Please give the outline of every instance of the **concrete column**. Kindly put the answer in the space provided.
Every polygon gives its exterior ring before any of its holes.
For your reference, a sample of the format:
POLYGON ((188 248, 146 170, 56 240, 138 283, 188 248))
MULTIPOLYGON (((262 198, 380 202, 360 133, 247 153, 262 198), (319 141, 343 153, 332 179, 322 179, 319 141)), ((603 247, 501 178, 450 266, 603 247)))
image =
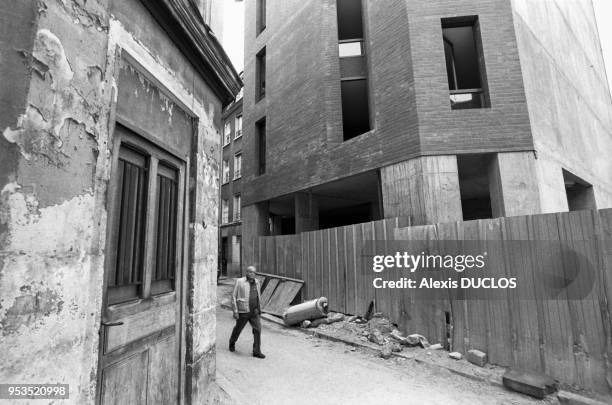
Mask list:
POLYGON ((395 164, 381 169, 381 185, 383 200, 384 218, 390 218, 404 216, 410 216, 413 224, 418 225, 457 221, 462 220, 462 214, 457 161, 456 156, 430 156, 417 158, 395 164))
POLYGON ((250 265, 254 263, 254 252, 253 248, 254 238, 258 236, 265 236, 269 235, 269 215, 268 202, 263 202, 242 207, 242 258, 241 262, 243 267, 250 265))
POLYGON ((540 198, 535 165, 535 156, 533 152, 514 152, 510 153, 499 153, 493 157, 489 170, 489 182, 491 202, 493 217, 504 217, 537 214, 541 212, 540 198))
POLYGON ((595 201, 597 209, 607 209, 612 208, 612 192, 609 192, 602 187, 594 186, 594 191, 595 201))
POLYGON ((540 204, 540 213, 544 213, 567 212, 569 209, 562 168, 559 164, 540 155, 535 162, 536 171, 539 190, 540 204))
POLYGON ((295 194, 295 230, 296 234, 320 229, 319 228, 319 221, 318 202, 316 196, 313 196, 312 193, 299 192, 295 194))

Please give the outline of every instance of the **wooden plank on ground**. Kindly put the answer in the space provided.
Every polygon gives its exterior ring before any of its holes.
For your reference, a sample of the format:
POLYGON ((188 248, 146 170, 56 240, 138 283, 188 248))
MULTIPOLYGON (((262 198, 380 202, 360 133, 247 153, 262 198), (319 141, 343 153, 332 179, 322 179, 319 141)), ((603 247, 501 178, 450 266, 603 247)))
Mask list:
POLYGON ((282 316, 285 309, 289 307, 291 303, 300 290, 303 284, 290 281, 283 281, 276 288, 267 304, 263 307, 262 311, 268 313, 279 316, 282 316))
POLYGON ((261 298, 260 307, 263 308, 267 305, 274 291, 280 282, 280 280, 275 278, 270 278, 267 285, 263 292, 261 292, 261 298))
POLYGON ((262 275, 257 275, 259 274, 255 275, 255 279, 259 282, 260 288, 263 288, 266 277, 262 275))

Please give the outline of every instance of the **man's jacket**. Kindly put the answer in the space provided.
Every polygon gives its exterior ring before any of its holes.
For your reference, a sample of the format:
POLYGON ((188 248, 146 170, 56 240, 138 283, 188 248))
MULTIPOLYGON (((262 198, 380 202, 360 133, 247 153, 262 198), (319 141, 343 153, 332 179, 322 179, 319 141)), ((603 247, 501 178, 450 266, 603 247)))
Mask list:
MULTIPOLYGON (((236 280, 232 296, 232 307, 234 312, 241 313, 250 313, 249 302, 250 284, 246 277, 243 277, 236 280)), ((258 296, 258 301, 261 306, 261 299, 260 286, 259 281, 255 279, 256 288, 258 296)))

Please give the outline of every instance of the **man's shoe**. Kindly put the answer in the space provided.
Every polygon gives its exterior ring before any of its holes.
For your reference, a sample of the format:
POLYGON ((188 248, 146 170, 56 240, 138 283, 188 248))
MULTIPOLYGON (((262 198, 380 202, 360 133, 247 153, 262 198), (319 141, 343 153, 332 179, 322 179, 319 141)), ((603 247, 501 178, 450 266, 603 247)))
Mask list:
POLYGON ((230 343, 229 346, 229 351, 231 352, 235 352, 235 344, 230 343))
POLYGON ((260 358, 260 359, 264 359, 266 356, 264 354, 260 353, 253 353, 253 357, 260 358))

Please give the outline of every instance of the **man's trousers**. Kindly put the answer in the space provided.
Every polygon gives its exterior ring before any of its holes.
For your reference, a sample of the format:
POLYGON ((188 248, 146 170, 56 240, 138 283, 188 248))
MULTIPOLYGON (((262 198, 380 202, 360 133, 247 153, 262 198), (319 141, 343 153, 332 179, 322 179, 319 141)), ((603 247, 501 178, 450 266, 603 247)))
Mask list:
POLYGON ((259 314, 251 312, 249 313, 239 313, 239 318, 237 319, 230 338, 230 345, 234 345, 243 329, 248 322, 252 327, 253 334, 254 338, 253 349, 253 354, 257 354, 261 353, 260 343, 261 333, 261 323, 259 314))

